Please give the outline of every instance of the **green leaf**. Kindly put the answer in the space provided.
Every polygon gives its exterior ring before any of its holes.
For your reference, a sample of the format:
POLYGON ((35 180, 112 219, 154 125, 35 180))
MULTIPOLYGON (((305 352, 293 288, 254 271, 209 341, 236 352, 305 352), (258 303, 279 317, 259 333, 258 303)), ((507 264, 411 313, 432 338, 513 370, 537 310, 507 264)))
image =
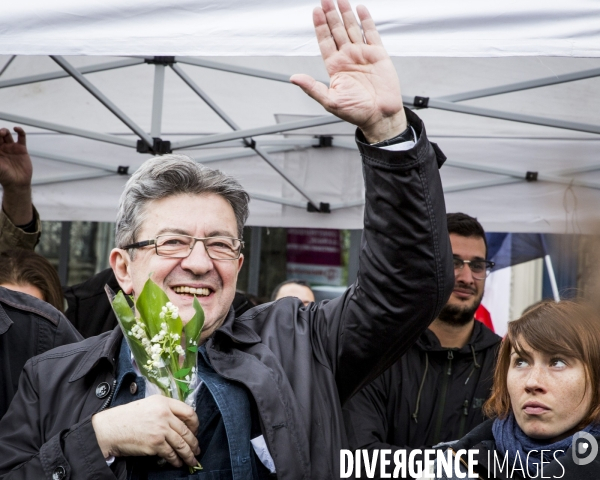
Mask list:
POLYGON ((135 323, 135 318, 132 309, 128 303, 126 298, 122 291, 119 291, 112 302, 112 306, 116 316, 119 321, 123 327, 129 331, 135 323))
POLYGON ((182 320, 179 315, 176 319, 168 318, 166 322, 169 326, 171 332, 181 335, 182 330, 183 328, 183 324, 182 320))
POLYGON ((146 372, 143 367, 147 362, 150 358, 145 349, 141 343, 138 339, 132 336, 126 335, 127 342, 129 346, 135 360, 142 374, 146 376, 146 372))
POLYGON ((191 368, 183 368, 174 373, 173 376, 178 379, 181 379, 188 375, 191 370, 191 368))
POLYGON ((201 305, 197 299, 195 295, 194 296, 193 305, 195 312, 194 316, 190 320, 184 327, 186 343, 189 346, 191 346, 193 341, 198 342, 200 335, 202 329, 204 324, 204 312, 201 305))
POLYGON ((191 352, 196 353, 198 352, 198 347, 194 345, 187 348, 187 350, 191 352))
POLYGON ((163 306, 170 301, 165 292, 149 278, 145 284, 143 289, 136 301, 136 308, 139 313, 143 323, 147 325, 149 330, 149 337, 151 338, 159 332, 161 323, 165 321, 159 317, 163 306))
POLYGON ((176 381, 178 388, 185 394, 189 392, 190 390, 189 386, 185 383, 180 381, 176 381))

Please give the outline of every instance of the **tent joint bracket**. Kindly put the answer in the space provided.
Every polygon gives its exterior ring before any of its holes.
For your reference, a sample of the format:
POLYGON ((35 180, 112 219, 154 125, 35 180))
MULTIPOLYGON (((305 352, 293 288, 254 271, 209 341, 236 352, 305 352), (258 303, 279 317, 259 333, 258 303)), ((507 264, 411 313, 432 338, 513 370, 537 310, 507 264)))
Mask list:
POLYGON ((321 202, 319 203, 319 207, 316 207, 312 202, 308 202, 307 205, 307 211, 309 212, 324 213, 331 213, 330 204, 328 203, 321 202))
POLYGON ((538 180, 538 172, 532 171, 527 171, 525 177, 526 181, 529 182, 534 182, 538 180))
POLYGON ((158 137, 153 137, 153 143, 150 147, 144 140, 138 140, 136 146, 136 151, 139 153, 150 153, 154 155, 160 155, 172 153, 171 145, 171 141, 163 140, 158 137))
POLYGON ((333 136, 321 135, 316 135, 315 138, 317 138, 319 142, 317 145, 313 145, 313 148, 321 148, 332 147, 333 143, 333 136))
POLYGON ((415 96, 413 102, 413 106, 419 108, 428 108, 429 98, 430 97, 427 97, 415 96))
POLYGON ((176 62, 175 56, 153 56, 155 57, 145 59, 145 63, 149 64, 169 66, 175 64, 176 62))

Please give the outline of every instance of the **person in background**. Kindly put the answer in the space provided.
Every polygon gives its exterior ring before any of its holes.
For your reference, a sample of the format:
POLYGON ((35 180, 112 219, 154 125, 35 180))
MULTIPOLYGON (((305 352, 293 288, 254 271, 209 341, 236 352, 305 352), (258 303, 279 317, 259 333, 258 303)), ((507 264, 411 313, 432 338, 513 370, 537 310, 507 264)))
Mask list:
MULTIPOLYGON (((529 310, 518 320, 509 322, 507 334, 500 348, 491 397, 484 406, 484 410, 491 419, 480 425, 462 439, 439 447, 446 450, 446 455, 466 449, 477 452, 473 458, 479 463, 474 468, 477 477, 485 480, 493 478, 561 478, 565 480, 599 479, 600 456, 594 454, 593 440, 600 442, 600 317, 595 308, 571 301, 558 302, 547 301, 529 310), (576 433, 584 433, 594 438, 577 440, 576 433)), ((459 461, 453 462, 452 474, 445 471, 429 472, 421 478, 432 478, 453 479, 464 478, 467 471, 459 461)))
POLYGON ((48 260, 32 251, 20 249, 15 249, 0 253, 0 286, 31 295, 49 303, 58 310, 62 312, 64 308, 64 298, 57 272, 48 260))
POLYGON ((2 206, 0 213, 0 252, 14 248, 33 249, 38 242, 41 229, 41 223, 38 215, 33 206, 31 192, 32 163, 27 151, 25 131, 20 127, 15 127, 14 130, 18 136, 16 143, 8 129, 0 127, 0 185, 3 191, 2 206))
POLYGON ((306 307, 310 303, 315 301, 314 293, 307 282, 297 279, 291 279, 283 282, 276 286, 271 295, 271 302, 281 298, 291 296, 299 298, 306 307))
POLYGON ((351 449, 390 449, 395 450, 435 445, 439 442, 458 439, 485 420, 482 410, 483 403, 490 395, 497 351, 501 338, 473 317, 483 297, 486 277, 493 265, 486 260, 487 247, 484 229, 476 219, 463 213, 450 213, 446 217, 454 261, 455 284, 452 294, 436 319, 401 359, 374 381, 355 395, 344 407, 344 415, 351 449))

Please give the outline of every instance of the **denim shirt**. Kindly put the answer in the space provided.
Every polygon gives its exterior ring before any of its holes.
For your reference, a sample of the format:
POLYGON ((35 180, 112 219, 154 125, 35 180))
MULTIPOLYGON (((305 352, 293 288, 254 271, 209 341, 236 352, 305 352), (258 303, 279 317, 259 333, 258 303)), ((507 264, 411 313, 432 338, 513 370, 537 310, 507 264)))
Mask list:
MULTIPOLYGON (((201 450, 199 460, 204 469, 190 476, 187 466, 176 468, 168 464, 159 467, 156 457, 133 457, 128 460, 128 479, 169 480, 179 479, 200 480, 258 480, 267 478, 269 473, 256 456, 250 442, 253 433, 258 427, 258 417, 253 412, 248 393, 245 388, 220 376, 213 370, 204 345, 198 351, 197 372, 203 383, 197 392, 196 409, 200 426, 197 436, 201 450)), ((145 379, 137 374, 131 362, 131 353, 126 341, 122 341, 117 368, 115 395, 112 400, 111 407, 125 404, 145 397, 145 379)))

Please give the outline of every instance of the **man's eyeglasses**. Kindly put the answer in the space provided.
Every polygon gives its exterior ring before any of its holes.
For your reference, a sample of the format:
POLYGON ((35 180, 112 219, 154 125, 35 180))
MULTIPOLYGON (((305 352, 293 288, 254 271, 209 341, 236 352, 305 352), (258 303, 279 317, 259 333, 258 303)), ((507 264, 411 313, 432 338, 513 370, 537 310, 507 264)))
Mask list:
POLYGON ((473 278, 479 280, 483 280, 490 274, 492 269, 495 265, 495 263, 490 261, 482 260, 463 260, 454 256, 453 260, 455 273, 462 270, 466 263, 469 267, 473 278))
POLYGON ((176 235, 172 234, 158 236, 154 239, 139 242, 122 247, 126 250, 154 245, 156 254, 163 257, 180 258, 185 258, 189 256, 198 241, 203 244, 208 256, 214 260, 234 260, 239 258, 244 244, 242 240, 235 238, 223 236, 218 236, 203 238, 198 238, 180 234, 176 235))

